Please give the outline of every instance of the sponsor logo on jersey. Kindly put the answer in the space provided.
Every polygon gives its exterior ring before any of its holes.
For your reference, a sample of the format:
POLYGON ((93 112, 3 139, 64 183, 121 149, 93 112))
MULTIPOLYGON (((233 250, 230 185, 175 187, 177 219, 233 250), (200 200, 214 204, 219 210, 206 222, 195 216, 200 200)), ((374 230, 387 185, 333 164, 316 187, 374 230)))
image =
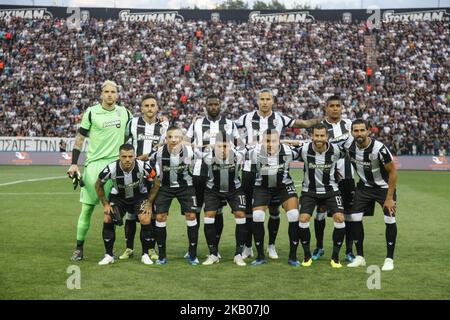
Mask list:
POLYGON ((105 128, 112 127, 116 126, 114 127, 119 128, 121 127, 121 122, 118 118, 118 120, 107 121, 103 123, 102 127, 105 128))
POLYGON ((142 140, 158 140, 158 141, 160 140, 160 136, 152 135, 140 134, 137 136, 137 140, 141 141, 142 140))
POLYGON ((235 164, 216 164, 212 165, 212 170, 216 171, 217 170, 234 170, 236 166, 235 164))
POLYGON ((188 166, 189 165, 184 164, 183 165, 175 166, 163 166, 162 171, 164 172, 175 171, 179 171, 181 172, 185 170, 188 166))

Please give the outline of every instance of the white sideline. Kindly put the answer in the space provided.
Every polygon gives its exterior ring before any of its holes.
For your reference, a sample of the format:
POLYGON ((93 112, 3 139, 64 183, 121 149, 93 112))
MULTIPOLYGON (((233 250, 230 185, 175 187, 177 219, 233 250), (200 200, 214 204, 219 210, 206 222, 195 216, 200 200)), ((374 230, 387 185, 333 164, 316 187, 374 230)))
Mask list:
POLYGON ((67 174, 66 176, 58 176, 54 177, 38 178, 34 179, 18 180, 14 181, 5 183, 1 183, 0 186, 5 186, 17 184, 28 182, 43 181, 47 180, 51 180, 58 179, 67 178, 67 174))
POLYGON ((47 195, 74 195, 79 196, 79 192, 59 192, 53 193, 49 192, 37 193, 4 193, 0 192, 0 196, 6 196, 25 195, 47 195))

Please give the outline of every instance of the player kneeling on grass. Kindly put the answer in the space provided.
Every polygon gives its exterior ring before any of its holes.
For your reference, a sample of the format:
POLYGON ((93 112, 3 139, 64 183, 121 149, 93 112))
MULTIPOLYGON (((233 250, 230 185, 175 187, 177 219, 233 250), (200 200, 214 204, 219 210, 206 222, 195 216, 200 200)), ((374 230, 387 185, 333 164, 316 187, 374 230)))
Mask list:
POLYGON ((246 233, 246 224, 245 212, 246 204, 245 195, 241 187, 240 172, 244 161, 245 151, 238 151, 230 146, 233 138, 224 131, 220 131, 216 136, 214 149, 210 148, 209 152, 204 155, 203 160, 207 167, 208 177, 204 193, 205 205, 204 231, 210 254, 203 265, 209 265, 219 262, 217 242, 217 232, 214 224, 217 210, 222 207, 222 202, 226 200, 229 204, 235 217, 236 225, 235 238, 236 236, 236 248, 234 262, 241 267, 246 265, 242 257, 242 252, 244 245, 246 233))
POLYGON ((294 266, 301 265, 297 259, 298 235, 298 219, 299 215, 298 206, 298 199, 293 181, 289 174, 289 165, 297 156, 297 152, 287 145, 280 144, 279 132, 273 129, 269 129, 264 132, 262 139, 262 144, 258 144, 248 154, 249 163, 251 164, 251 171, 256 172, 255 185, 253 196, 253 231, 255 243, 258 254, 257 259, 252 262, 252 265, 260 265, 266 263, 264 252, 264 229, 265 211, 270 203, 275 199, 279 200, 287 214, 289 225, 288 230, 290 249, 288 263, 294 266))
POLYGON ((166 240, 167 236, 166 223, 168 214, 172 200, 176 198, 179 202, 186 219, 188 240, 189 242, 189 263, 192 265, 198 265, 199 261, 197 257, 198 225, 196 217, 196 213, 198 209, 196 195, 193 185, 193 180, 189 168, 193 160, 193 150, 190 146, 182 144, 183 138, 183 134, 180 128, 176 126, 171 126, 167 129, 166 138, 166 144, 152 154, 150 160, 156 169, 157 179, 162 183, 155 200, 156 220, 156 224, 155 232, 159 257, 155 264, 163 265, 167 263, 166 254, 166 240))
POLYGON ((126 212, 137 215, 141 225, 143 235, 141 239, 142 243, 142 255, 141 260, 144 264, 149 265, 153 264, 148 254, 150 243, 151 234, 150 227, 152 211, 152 203, 156 195, 157 187, 152 188, 151 192, 148 193, 146 181, 147 177, 151 176, 153 170, 149 163, 136 159, 135 152, 133 146, 129 144, 123 144, 119 150, 119 160, 113 162, 103 169, 99 175, 95 186, 98 197, 103 205, 104 217, 103 232, 102 232, 106 253, 104 257, 98 264, 103 265, 114 263, 113 249, 115 240, 115 224, 122 225, 123 221, 122 219, 126 212), (112 180, 113 187, 108 199, 105 196, 104 185, 108 180, 112 180))

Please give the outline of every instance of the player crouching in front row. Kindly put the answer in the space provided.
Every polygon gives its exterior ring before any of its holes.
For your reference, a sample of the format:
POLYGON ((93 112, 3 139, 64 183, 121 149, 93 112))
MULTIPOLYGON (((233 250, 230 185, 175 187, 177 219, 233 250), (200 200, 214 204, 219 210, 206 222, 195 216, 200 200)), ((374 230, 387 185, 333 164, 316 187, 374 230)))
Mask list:
POLYGON ((236 226, 235 234, 236 240, 236 248, 234 262, 241 267, 246 265, 242 257, 242 253, 247 232, 245 224, 246 222, 245 212, 246 204, 245 194, 241 187, 240 170, 243 164, 246 150, 240 151, 231 148, 233 138, 223 130, 216 135, 214 148, 212 148, 202 157, 207 167, 208 175, 205 191, 205 206, 204 231, 210 254, 203 265, 210 265, 219 262, 217 243, 217 232, 214 224, 217 210, 221 208, 224 200, 228 202, 235 216, 236 226))
POLYGON ((152 204, 156 194, 157 188, 153 187, 151 191, 148 192, 145 181, 148 176, 151 176, 153 170, 149 163, 136 159, 135 151, 132 145, 128 144, 122 144, 119 149, 119 159, 111 163, 102 170, 95 185, 97 194, 103 206, 104 216, 103 233, 102 231, 106 253, 104 257, 98 264, 103 265, 114 263, 113 249, 115 240, 115 224, 122 225, 123 223, 122 219, 126 212, 137 215, 141 224, 142 232, 142 255, 141 260, 144 264, 149 265, 154 264, 148 255, 150 243, 151 233, 150 226, 152 211, 152 204), (104 186, 106 182, 111 179, 113 183, 113 187, 107 200, 105 195, 104 186))

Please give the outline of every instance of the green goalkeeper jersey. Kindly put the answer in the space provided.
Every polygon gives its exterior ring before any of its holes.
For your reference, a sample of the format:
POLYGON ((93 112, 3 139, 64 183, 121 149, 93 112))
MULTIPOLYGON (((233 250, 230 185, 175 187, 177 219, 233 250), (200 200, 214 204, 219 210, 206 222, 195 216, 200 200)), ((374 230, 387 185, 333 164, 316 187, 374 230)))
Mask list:
POLYGON ((128 120, 131 119, 132 115, 125 107, 116 105, 114 109, 110 111, 103 108, 101 104, 96 104, 96 105, 89 107, 84 113, 82 118, 80 132, 89 139, 85 165, 98 160, 113 160, 118 159, 119 153, 119 147, 124 143, 125 131, 128 120))

